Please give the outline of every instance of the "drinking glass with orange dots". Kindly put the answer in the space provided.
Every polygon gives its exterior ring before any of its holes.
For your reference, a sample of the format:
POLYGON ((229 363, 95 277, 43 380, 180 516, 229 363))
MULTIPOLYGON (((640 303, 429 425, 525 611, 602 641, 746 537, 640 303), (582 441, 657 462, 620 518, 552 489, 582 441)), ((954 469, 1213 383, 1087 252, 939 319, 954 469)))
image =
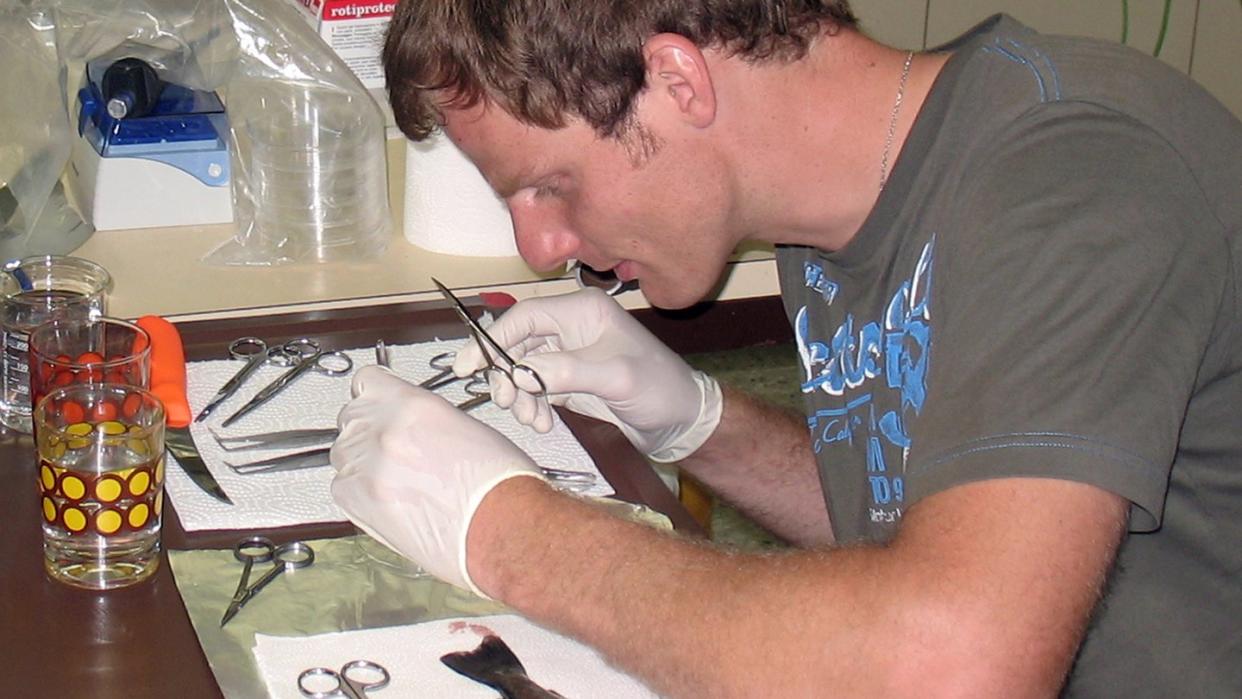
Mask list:
MULTIPOLYGON (((151 338, 144 329, 133 323, 118 318, 100 317, 96 318, 59 319, 43 323, 32 330, 28 339, 29 383, 33 408, 43 396, 55 389, 73 384, 123 384, 149 388, 151 360, 151 338)), ((100 414, 91 417, 102 419, 115 419, 115 415, 100 414)), ((103 402, 96 409, 108 411, 111 405, 103 402)))
POLYGON ((45 570, 53 579, 78 587, 102 590, 132 585, 150 577, 158 566, 165 466, 165 414, 162 402, 145 388, 126 384, 102 384, 80 383, 58 388, 44 395, 33 411, 34 436, 38 454, 37 484, 41 507, 45 570))

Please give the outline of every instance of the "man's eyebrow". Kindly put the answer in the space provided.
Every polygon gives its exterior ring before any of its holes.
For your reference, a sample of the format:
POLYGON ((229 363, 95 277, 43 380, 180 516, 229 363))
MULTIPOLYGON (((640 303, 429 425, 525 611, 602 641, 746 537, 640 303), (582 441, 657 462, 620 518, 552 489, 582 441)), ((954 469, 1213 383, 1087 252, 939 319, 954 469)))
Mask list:
POLYGON ((514 194, 526 185, 524 183, 530 180, 531 169, 528 166, 516 171, 498 173, 494 179, 487 178, 493 189, 502 199, 506 199, 514 194))

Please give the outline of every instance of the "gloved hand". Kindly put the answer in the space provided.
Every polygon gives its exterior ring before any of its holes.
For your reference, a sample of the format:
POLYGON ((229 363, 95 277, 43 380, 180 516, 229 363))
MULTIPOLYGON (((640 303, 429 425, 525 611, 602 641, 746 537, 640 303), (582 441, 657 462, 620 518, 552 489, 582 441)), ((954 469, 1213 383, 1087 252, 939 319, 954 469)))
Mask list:
MULTIPOLYGON (((487 330, 515 361, 527 365, 541 376, 548 395, 536 398, 539 387, 520 371, 516 376, 517 386, 497 372, 488 372, 495 404, 511 409, 517 420, 545 433, 552 425, 549 402, 615 424, 638 449, 656 462, 678 461, 698 449, 718 426, 722 409, 721 389, 713 378, 692 368, 658 340, 612 298, 599 289, 589 288, 563 295, 525 300, 511 307, 487 330)), ((478 345, 471 339, 459 350, 452 370, 461 378, 487 365, 478 345)))
POLYGON ((465 414, 439 396, 412 385, 382 367, 370 366, 358 370, 351 385, 354 397, 338 415, 340 434, 330 450, 330 460, 337 473, 330 488, 335 501, 361 529, 440 579, 486 597, 472 582, 467 568, 466 545, 468 529, 476 508, 492 488, 510 478, 522 476, 544 478, 536 465, 522 450, 490 427, 465 414))

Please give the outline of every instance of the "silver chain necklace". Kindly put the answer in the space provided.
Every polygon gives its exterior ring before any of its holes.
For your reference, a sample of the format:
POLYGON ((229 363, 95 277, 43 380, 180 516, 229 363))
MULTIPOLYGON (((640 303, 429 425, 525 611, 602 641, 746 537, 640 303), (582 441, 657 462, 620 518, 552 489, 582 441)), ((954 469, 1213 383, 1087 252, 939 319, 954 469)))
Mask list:
POLYGON ((900 111, 903 103, 904 93, 912 63, 913 51, 907 53, 904 63, 894 104, 892 110, 887 134, 882 154, 880 166, 880 178, 879 187, 882 192, 887 179, 890 153, 894 139, 900 111))

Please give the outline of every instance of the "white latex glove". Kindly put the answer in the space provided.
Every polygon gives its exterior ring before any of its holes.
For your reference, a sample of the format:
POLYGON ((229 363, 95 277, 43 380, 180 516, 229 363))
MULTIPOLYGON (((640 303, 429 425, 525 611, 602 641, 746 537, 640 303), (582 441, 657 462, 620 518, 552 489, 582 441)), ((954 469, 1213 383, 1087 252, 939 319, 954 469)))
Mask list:
MULTIPOLYGON (((510 409, 517 420, 543 433, 552 427, 550 403, 615 424, 638 449, 657 462, 679 461, 699 448, 718 426, 722 409, 721 389, 713 378, 692 368, 656 338, 612 298, 599 289, 589 288, 564 295, 523 300, 512 307, 488 328, 489 333, 515 361, 529 366, 541 376, 547 391, 546 398, 535 398, 539 387, 519 372, 516 386, 497 372, 488 372, 495 404, 510 409)), ((452 370, 463 377, 487 365, 478 345, 471 339, 459 350, 452 370)))
POLYGON ((437 395, 412 385, 383 367, 369 366, 357 371, 352 384, 353 398, 338 415, 340 434, 330 450, 330 460, 337 473, 330 488, 335 501, 361 529, 440 579, 486 597, 472 582, 467 569, 466 542, 469 525, 478 505, 492 488, 510 478, 521 476, 543 478, 537 466, 522 450, 490 427, 465 414, 437 395))

